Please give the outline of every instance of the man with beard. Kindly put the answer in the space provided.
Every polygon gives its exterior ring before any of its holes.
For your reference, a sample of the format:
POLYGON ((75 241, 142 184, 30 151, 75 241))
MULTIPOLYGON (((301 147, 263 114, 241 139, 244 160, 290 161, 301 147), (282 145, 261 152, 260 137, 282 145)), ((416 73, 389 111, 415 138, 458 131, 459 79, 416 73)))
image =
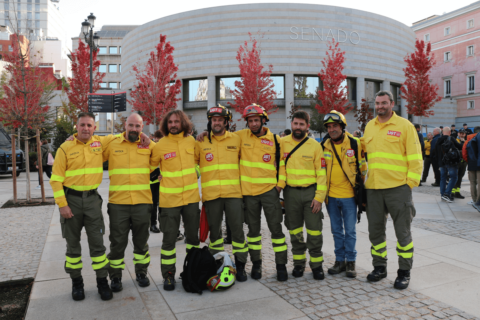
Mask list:
POLYGON ((239 164, 241 141, 239 136, 227 131, 233 115, 223 106, 219 104, 215 107, 211 108, 207 111, 208 123, 208 138, 201 142, 197 141, 195 148, 195 161, 200 165, 203 206, 205 206, 210 232, 210 241, 209 248, 212 255, 225 250, 221 227, 224 211, 226 218, 226 223, 230 227, 232 235, 232 251, 235 257, 235 263, 237 270, 236 279, 241 282, 246 281, 245 265, 248 257, 248 247, 246 246, 243 228, 244 216, 242 192, 240 182, 239 164))
POLYGON ((187 134, 191 133, 192 125, 185 113, 179 110, 172 110, 162 120, 160 129, 164 137, 156 145, 153 151, 151 166, 155 169, 159 164, 162 177, 160 184, 160 226, 163 233, 163 239, 161 251, 161 270, 164 281, 164 290, 171 291, 175 289, 176 257, 176 247, 177 233, 179 229, 181 216, 184 222, 187 254, 193 246, 198 248, 200 243, 198 234, 199 228, 199 201, 200 201, 197 177, 195 169, 195 139, 187 134))
POLYGON ((368 155, 368 174, 365 185, 367 192, 367 213, 369 236, 372 245, 371 250, 374 269, 367 277, 368 281, 376 282, 387 276, 387 253, 386 230, 388 212, 392 218, 397 240, 397 251, 399 267, 394 285, 395 289, 404 289, 408 287, 410 279, 410 272, 413 262, 413 253, 414 249, 411 231, 411 223, 416 212, 412 199, 412 189, 418 186, 421 178, 423 164, 421 148, 417 133, 414 127, 408 120, 398 116, 393 111, 395 104, 392 93, 388 91, 380 91, 376 94, 375 105, 377 117, 367 124, 362 142, 368 155))
POLYGON ((128 241, 128 235, 131 228, 132 231, 132 240, 134 248, 134 257, 133 262, 135 266, 136 279, 142 288, 151 285, 146 273, 150 262, 150 257, 148 244, 152 198, 150 187, 150 159, 155 142, 150 142, 148 146, 141 145, 140 136, 143 127, 143 120, 141 116, 134 113, 128 117, 125 124, 126 132, 119 135, 109 145, 103 153, 103 161, 109 160, 109 175, 110 181, 108 211, 110 222, 110 252, 108 256, 110 263, 109 274, 112 281, 111 288, 113 292, 118 292, 123 289, 121 281, 122 271, 125 267, 124 256, 128 241))
POLYGON ((298 111, 293 114, 291 124, 292 134, 282 139, 283 152, 282 157, 286 170, 286 185, 284 190, 285 224, 289 230, 291 237, 292 251, 294 263, 294 269, 292 273, 293 277, 302 277, 305 269, 306 259, 306 250, 308 247, 310 258, 310 266, 315 280, 323 280, 325 276, 323 270, 323 255, 322 251, 323 241, 322 230, 324 217, 321 208, 327 191, 326 180, 325 161, 322 149, 319 143, 307 136, 310 117, 305 111, 298 111), (305 243, 303 232, 304 224, 307 232, 307 240, 305 243))

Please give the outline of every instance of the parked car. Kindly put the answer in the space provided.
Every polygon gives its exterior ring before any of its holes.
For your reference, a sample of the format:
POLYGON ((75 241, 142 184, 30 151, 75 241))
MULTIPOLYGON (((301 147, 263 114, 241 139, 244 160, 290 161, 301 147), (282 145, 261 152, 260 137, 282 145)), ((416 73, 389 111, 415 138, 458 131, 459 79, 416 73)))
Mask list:
MULTIPOLYGON (((0 174, 13 174, 12 167, 12 149, 11 138, 4 129, 0 129, 0 174)), ((24 152, 21 150, 16 150, 16 165, 17 171, 16 175, 19 176, 21 171, 22 172, 26 171, 26 168, 24 152)))

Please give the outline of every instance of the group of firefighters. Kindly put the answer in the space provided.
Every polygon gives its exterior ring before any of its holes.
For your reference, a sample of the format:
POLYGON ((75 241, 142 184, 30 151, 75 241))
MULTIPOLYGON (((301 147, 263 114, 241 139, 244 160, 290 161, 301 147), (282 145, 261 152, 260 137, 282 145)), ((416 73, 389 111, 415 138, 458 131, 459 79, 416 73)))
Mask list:
POLYGON ((80 113, 77 123, 77 134, 58 149, 50 182, 59 208, 62 234, 67 243, 65 269, 72 279, 72 296, 74 300, 83 300, 85 296, 81 273, 83 262, 80 243, 82 227, 86 229, 92 267, 96 273, 98 291, 102 300, 111 300, 114 292, 122 291, 122 273, 129 232, 132 231, 133 259, 138 286, 150 286, 147 274, 150 258, 148 243, 152 202, 150 187, 150 173, 159 167, 161 173, 159 190, 160 228, 163 233, 161 252, 161 268, 165 291, 175 290, 176 258, 176 241, 181 219, 184 224, 187 251, 199 246, 200 197, 196 166, 200 167, 202 203, 205 208, 210 231, 209 248, 212 254, 225 250, 221 227, 224 214, 232 235, 232 252, 235 258, 237 282, 247 281, 245 266, 249 255, 252 262, 251 279, 262 278, 262 210, 266 219, 274 252, 278 281, 287 281, 287 241, 282 229, 283 215, 280 195, 283 189, 286 227, 289 231, 294 265, 292 276, 303 277, 309 250, 309 264, 315 280, 323 280, 323 218, 322 205, 325 201, 331 220, 335 243, 335 265, 327 271, 333 274, 345 271, 348 277, 355 277, 355 225, 357 216, 355 194, 358 190, 358 177, 365 181, 367 214, 374 270, 366 277, 370 281, 378 281, 387 276, 386 220, 389 212, 394 224, 399 262, 398 276, 394 285, 397 289, 408 288, 413 258, 413 244, 410 228, 415 212, 411 190, 419 184, 423 161, 418 136, 413 125, 393 112, 394 101, 391 92, 381 91, 376 94, 375 105, 377 117, 368 123, 363 139, 355 138, 346 131, 347 122, 341 113, 333 111, 323 116, 330 138, 321 144, 308 137, 310 115, 303 111, 294 112, 291 123, 292 134, 280 139, 265 126, 269 119, 264 109, 254 104, 246 107, 243 114, 247 128, 236 132, 227 131, 233 114, 220 104, 207 110, 208 128, 195 139, 189 135, 193 126, 184 112, 177 110, 169 112, 162 121, 160 129, 164 137, 155 144, 142 134, 143 120, 138 114, 132 114, 126 119, 125 133, 103 137, 94 136, 95 118, 92 113, 80 113), (107 256, 103 240, 105 225, 102 214, 102 199, 97 190, 103 175, 103 162, 107 160, 110 181, 108 211, 110 226, 110 251, 107 256), (244 223, 249 227, 245 238, 244 223))

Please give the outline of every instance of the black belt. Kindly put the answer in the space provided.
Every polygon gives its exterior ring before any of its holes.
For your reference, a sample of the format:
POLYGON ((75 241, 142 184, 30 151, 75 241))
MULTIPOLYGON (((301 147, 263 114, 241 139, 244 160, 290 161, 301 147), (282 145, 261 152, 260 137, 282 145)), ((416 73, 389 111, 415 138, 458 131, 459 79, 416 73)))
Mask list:
POLYGON ((296 187, 287 185, 287 187, 301 190, 307 189, 313 186, 316 186, 316 184, 312 184, 312 185, 305 187, 296 187))
POLYGON ((66 194, 73 195, 79 197, 85 198, 91 195, 98 193, 97 190, 98 189, 94 189, 86 191, 78 191, 70 188, 64 187, 64 192, 65 190, 66 194))

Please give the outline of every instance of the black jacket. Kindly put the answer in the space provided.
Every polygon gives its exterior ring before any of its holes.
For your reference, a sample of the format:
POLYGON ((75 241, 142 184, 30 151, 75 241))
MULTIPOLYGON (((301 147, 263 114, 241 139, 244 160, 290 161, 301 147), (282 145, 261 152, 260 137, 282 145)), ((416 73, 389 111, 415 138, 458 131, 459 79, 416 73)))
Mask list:
POLYGON ((425 144, 423 134, 421 132, 417 132, 418 134, 419 141, 421 145, 422 156, 424 157, 425 155, 425 144))
POLYGON ((435 161, 438 161, 438 165, 439 167, 443 167, 445 165, 442 160, 444 154, 442 148, 443 143, 448 139, 451 139, 452 142, 457 149, 461 151, 463 146, 463 143, 461 143, 457 142, 457 140, 450 136, 449 136, 444 135, 439 138, 438 139, 435 145, 435 161))

